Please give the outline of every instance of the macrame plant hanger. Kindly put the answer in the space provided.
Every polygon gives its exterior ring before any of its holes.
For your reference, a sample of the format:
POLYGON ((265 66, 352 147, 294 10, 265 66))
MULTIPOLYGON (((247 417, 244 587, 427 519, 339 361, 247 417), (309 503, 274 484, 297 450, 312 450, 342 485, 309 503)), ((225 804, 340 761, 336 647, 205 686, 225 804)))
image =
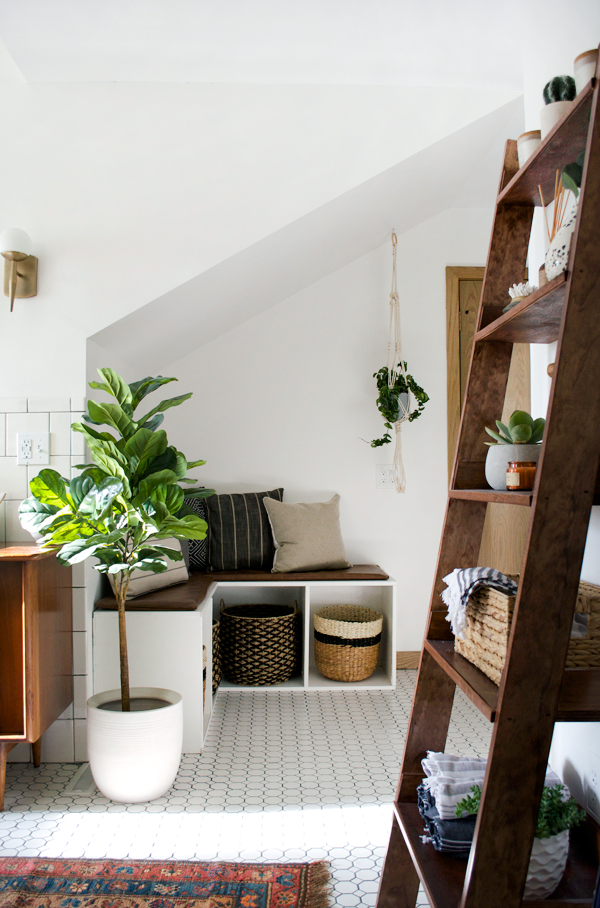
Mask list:
MULTIPOLYGON (((390 322, 388 348, 388 386, 392 391, 401 375, 404 379, 404 385, 408 388, 406 381, 406 366, 402 359, 401 342, 400 308, 397 287, 397 235, 392 231, 393 260, 392 281, 390 296, 390 322)), ((398 398, 398 418, 393 425, 395 432, 395 447, 393 464, 394 468, 394 480, 395 488, 398 493, 404 492, 406 487, 406 478, 402 459, 401 440, 401 424, 407 420, 411 411, 411 397, 409 389, 406 393, 399 393, 398 398)))

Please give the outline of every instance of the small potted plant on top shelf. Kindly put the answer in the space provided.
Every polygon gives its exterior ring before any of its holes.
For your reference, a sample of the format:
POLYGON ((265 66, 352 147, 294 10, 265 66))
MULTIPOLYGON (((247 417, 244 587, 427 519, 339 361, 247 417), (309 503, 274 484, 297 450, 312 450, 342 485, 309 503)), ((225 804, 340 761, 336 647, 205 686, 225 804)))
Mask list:
POLYGON ((547 83, 543 90, 544 107, 540 111, 541 138, 544 139, 555 125, 567 112, 571 107, 576 95, 576 86, 574 78, 569 75, 556 76, 547 83))
MULTIPOLYGON (((553 893, 563 876, 567 860, 569 845, 569 830, 579 825, 585 818, 585 812, 580 810, 576 800, 568 795, 567 791, 563 785, 544 786, 524 892, 524 899, 544 899, 553 893)), ((457 818, 478 813, 482 789, 478 784, 471 787, 472 793, 457 804, 456 811, 457 818)))
POLYGON ((509 462, 529 462, 537 464, 541 448, 541 444, 545 423, 545 418, 532 419, 531 415, 522 410, 515 410, 511 416, 507 426, 497 419, 496 424, 498 432, 486 427, 485 431, 495 441, 486 443, 489 447, 485 465, 485 471, 486 479, 492 489, 504 492, 507 488, 506 475, 509 462))

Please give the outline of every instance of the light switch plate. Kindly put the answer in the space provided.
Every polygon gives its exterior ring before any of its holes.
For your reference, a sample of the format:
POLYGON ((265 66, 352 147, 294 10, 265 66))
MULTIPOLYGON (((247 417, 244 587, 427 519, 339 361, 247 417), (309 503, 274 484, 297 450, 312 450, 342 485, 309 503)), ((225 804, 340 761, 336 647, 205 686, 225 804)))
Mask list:
POLYGON ((17 465, 24 465, 33 464, 42 465, 48 465, 50 462, 50 433, 17 433, 17 465))

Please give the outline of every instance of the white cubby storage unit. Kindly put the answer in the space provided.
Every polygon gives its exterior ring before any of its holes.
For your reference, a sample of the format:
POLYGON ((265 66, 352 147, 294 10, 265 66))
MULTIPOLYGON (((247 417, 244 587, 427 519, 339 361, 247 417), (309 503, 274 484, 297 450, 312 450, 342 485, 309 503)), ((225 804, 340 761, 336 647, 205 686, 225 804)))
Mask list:
MULTIPOLYGON (((285 683, 258 687, 235 685, 223 679, 219 690, 311 691, 360 689, 365 690, 390 690, 395 688, 396 583, 390 578, 383 580, 251 581, 222 581, 212 584, 204 601, 193 611, 169 611, 131 610, 127 612, 127 627, 131 685, 170 688, 182 694, 184 713, 184 753, 201 753, 212 713, 212 620, 220 615, 222 599, 224 606, 255 603, 297 604, 301 619, 303 645, 301 670, 285 683), (374 608, 384 615, 378 667, 370 678, 359 682, 340 682, 325 678, 316 668, 314 659, 313 612, 320 607, 334 604, 354 604, 374 608), (207 647, 206 698, 202 709, 202 644, 207 647)), ((97 609, 94 613, 94 692, 119 687, 117 611, 97 609)))

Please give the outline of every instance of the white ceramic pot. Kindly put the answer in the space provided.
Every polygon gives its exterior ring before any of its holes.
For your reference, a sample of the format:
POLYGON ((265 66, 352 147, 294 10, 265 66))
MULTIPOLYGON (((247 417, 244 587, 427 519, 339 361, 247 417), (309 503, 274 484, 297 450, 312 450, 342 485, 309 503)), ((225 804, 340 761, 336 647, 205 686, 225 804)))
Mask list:
POLYGON ((581 92, 595 75, 598 52, 598 48, 594 48, 583 53, 576 57, 574 63, 574 74, 577 94, 581 92))
POLYGON ((550 282, 562 272, 567 270, 568 259, 572 235, 576 226, 577 210, 577 200, 575 200, 572 210, 567 219, 562 226, 557 232, 546 253, 545 264, 545 269, 547 278, 550 282))
POLYGON ((485 473, 486 479, 491 488, 498 491, 506 491, 506 474, 509 461, 527 462, 526 461, 538 462, 541 449, 541 445, 537 444, 502 445, 497 444, 488 446, 488 452, 485 464, 485 473))
POLYGON ((120 690, 110 690, 95 695, 87 701, 87 741, 88 757, 94 781, 104 796, 114 801, 124 803, 137 803, 149 801, 162 796, 172 786, 180 764, 183 736, 183 715, 181 695, 173 691, 157 688, 131 688, 131 700, 157 700, 165 702, 160 708, 137 709, 134 701, 132 712, 113 711, 101 708, 103 704, 120 700, 120 690))
POLYGON ((572 101, 558 101, 547 104, 540 110, 540 123, 541 139, 544 139, 555 125, 570 109, 573 103, 572 101))
POLYGON ((565 830, 557 835, 543 839, 535 838, 532 850, 524 893, 524 899, 544 899, 553 893, 558 885, 564 873, 568 856, 569 840, 569 831, 565 830))
POLYGON ((517 138, 517 150, 519 167, 522 167, 537 148, 541 142, 541 130, 535 130, 524 133, 517 138))

